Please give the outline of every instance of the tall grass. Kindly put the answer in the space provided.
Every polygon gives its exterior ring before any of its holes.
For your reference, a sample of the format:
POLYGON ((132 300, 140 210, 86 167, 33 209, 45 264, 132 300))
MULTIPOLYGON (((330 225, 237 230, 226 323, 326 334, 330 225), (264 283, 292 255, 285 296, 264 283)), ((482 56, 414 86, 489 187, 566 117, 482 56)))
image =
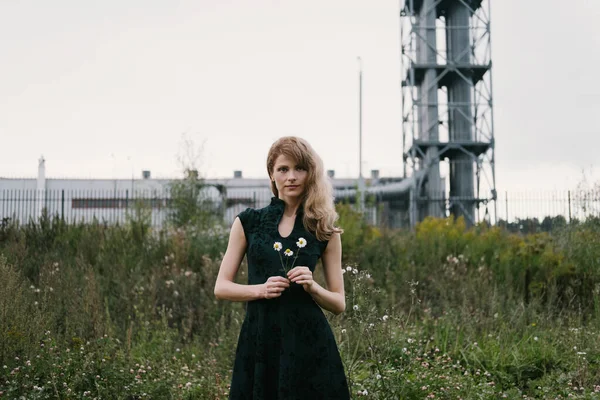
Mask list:
MULTIPOLYGON (((336 335, 354 397, 394 398, 596 398, 600 393, 600 354, 596 344, 599 332, 600 250, 600 227, 596 222, 565 227, 556 232, 521 236, 483 225, 468 230, 462 220, 424 220, 414 232, 382 230, 365 225, 359 215, 340 205, 344 258, 343 262, 347 310, 341 315, 326 314, 336 335)), ((143 213, 136 213, 124 226, 107 226, 101 223, 70 225, 45 216, 39 221, 21 226, 5 221, 0 227, 0 392, 8 398, 211 398, 226 398, 237 337, 244 315, 243 304, 216 300, 212 292, 229 231, 220 225, 189 224, 154 232, 143 213)), ((244 262, 236 280, 246 284, 247 267, 244 262)), ((315 279, 324 285, 324 275, 319 267, 315 279)))

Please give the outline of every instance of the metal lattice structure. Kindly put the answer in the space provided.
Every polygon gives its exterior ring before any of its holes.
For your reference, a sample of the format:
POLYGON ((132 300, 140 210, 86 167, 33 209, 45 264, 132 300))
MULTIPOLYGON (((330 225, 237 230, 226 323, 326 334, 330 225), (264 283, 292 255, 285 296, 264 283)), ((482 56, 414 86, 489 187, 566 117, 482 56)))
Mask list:
POLYGON ((485 220, 496 222, 496 207, 493 114, 491 43, 490 26, 490 0, 401 0, 403 4, 401 9, 400 38, 401 43, 402 103, 404 176, 414 178, 410 206, 410 218, 413 225, 427 216, 443 217, 448 215, 463 216, 469 225, 485 220))

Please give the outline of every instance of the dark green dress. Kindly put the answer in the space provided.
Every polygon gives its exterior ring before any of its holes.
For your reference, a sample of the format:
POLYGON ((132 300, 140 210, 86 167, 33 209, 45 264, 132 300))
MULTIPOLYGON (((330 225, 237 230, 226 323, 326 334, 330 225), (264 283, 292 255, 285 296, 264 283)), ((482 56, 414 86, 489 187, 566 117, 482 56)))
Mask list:
MULTIPOLYGON (((336 342, 330 326, 321 308, 303 288, 301 284, 291 282, 289 287, 277 298, 256 300, 247 302, 246 313, 238 339, 229 398, 233 400, 319 400, 350 399, 345 373, 336 342)), ((268 278, 275 275, 286 276, 281 266, 280 255, 273 247, 275 241, 283 244, 281 255, 285 263, 283 252, 288 248, 295 252, 288 263, 288 270, 294 255, 299 254, 294 266, 307 266, 314 272, 317 261, 327 246, 327 242, 318 241, 315 236, 305 229, 302 222, 302 209, 298 212, 292 232, 286 239, 279 234, 278 226, 286 204, 280 198, 273 197, 269 206, 257 210, 248 208, 239 215, 248 245, 246 253, 248 264, 248 285, 264 284, 268 278), (301 236, 308 242, 299 252, 296 243, 301 236)))

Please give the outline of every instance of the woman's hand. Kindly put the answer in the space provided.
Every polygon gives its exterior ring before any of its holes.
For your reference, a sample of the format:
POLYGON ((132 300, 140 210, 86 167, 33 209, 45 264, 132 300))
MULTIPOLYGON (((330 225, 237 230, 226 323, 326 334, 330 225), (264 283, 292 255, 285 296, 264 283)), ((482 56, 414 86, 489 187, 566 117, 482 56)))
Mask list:
POLYGON ((289 287, 289 280, 281 276, 270 276, 264 284, 261 285, 261 298, 268 299, 279 297, 284 290, 289 287))
POLYGON ((316 286, 312 284, 314 284, 312 272, 308 267, 304 266, 296 266, 287 273, 288 278, 291 282, 295 282, 302 285, 306 292, 311 293, 315 290, 316 286))

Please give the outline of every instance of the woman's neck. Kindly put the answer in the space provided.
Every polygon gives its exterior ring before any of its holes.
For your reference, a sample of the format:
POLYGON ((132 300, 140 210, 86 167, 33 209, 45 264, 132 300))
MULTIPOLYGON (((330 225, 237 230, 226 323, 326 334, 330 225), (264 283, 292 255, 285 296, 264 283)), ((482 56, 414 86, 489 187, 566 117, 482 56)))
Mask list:
POLYGON ((293 217, 297 214, 299 209, 301 205, 301 203, 300 199, 296 198, 288 199, 289 198, 285 198, 281 200, 283 200, 285 204, 284 213, 285 216, 289 217, 293 217))

